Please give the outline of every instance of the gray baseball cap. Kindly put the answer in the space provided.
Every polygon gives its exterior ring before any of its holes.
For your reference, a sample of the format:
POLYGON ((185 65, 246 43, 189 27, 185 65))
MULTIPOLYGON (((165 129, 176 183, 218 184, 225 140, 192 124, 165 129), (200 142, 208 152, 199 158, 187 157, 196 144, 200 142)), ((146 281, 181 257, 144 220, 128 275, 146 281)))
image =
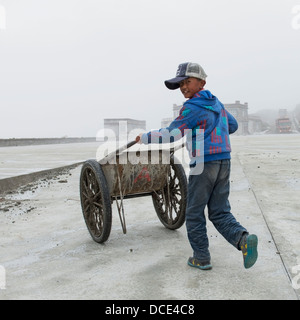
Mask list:
POLYGON ((188 63, 183 63, 178 66, 178 71, 177 69, 176 77, 165 81, 165 84, 168 89, 173 90, 177 89, 180 87, 180 83, 181 81, 190 77, 198 78, 199 79, 206 80, 207 75, 204 70, 199 64, 190 62, 186 62, 188 63))

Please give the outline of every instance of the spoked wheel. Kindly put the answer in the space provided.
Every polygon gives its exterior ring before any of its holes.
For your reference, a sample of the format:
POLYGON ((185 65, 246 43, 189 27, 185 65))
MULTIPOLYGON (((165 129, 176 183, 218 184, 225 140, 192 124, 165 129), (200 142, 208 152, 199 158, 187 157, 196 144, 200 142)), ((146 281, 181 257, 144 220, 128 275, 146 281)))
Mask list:
POLYGON ((174 230, 180 228, 184 224, 185 220, 185 216, 187 197, 187 181, 186 177, 185 172, 181 164, 175 164, 172 157, 171 159, 170 169, 166 180, 166 184, 164 188, 160 190, 156 191, 152 193, 152 198, 155 209, 159 219, 166 228, 174 230))
POLYGON ((80 193, 82 210, 86 225, 94 241, 101 243, 105 242, 108 238, 110 234, 112 221, 112 214, 110 198, 106 179, 100 164, 94 160, 88 160, 83 164, 80 179, 80 193))

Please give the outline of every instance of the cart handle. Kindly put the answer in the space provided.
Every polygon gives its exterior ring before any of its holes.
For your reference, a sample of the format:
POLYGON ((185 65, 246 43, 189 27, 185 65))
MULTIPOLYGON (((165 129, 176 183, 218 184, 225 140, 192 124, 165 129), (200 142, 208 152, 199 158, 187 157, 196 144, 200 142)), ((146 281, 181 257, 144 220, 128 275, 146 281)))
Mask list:
POLYGON ((185 147, 185 142, 183 142, 183 143, 177 146, 170 149, 170 153, 174 154, 174 153, 184 147, 185 147))
MULTIPOLYGON (((99 161, 100 163, 104 161, 104 160, 107 162, 116 155, 119 154, 125 150, 131 147, 136 144, 140 141, 140 136, 137 136, 134 140, 130 142, 116 150, 112 152, 99 161)), ((182 143, 182 144, 170 149, 170 153, 173 154, 178 150, 184 147, 185 145, 185 143, 182 143)))
POLYGON ((105 160, 107 162, 116 155, 131 147, 137 143, 139 142, 140 138, 141 137, 137 136, 136 139, 130 142, 116 150, 112 152, 99 161, 100 163, 104 161, 105 160))

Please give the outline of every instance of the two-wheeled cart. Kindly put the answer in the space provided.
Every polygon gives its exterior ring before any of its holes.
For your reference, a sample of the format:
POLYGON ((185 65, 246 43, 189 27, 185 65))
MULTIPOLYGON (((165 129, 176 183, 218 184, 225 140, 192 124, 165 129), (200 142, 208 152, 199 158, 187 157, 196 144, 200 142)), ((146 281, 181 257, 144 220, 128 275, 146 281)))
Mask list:
POLYGON ((110 154, 100 161, 92 160, 87 160, 82 166, 80 178, 80 194, 82 210, 85 222, 93 240, 99 243, 105 242, 109 237, 111 231, 112 219, 112 203, 116 201, 123 232, 126 233, 126 227, 123 203, 124 199, 148 196, 152 197, 154 207, 158 217, 161 222, 166 228, 174 230, 179 228, 185 223, 185 215, 187 195, 187 181, 185 172, 183 166, 178 162, 174 156, 175 148, 170 150, 144 151, 128 151, 127 149, 134 145, 138 141, 132 141, 125 146, 110 154), (139 161, 135 163, 137 152, 139 161), (113 157, 114 161, 110 161, 113 157))

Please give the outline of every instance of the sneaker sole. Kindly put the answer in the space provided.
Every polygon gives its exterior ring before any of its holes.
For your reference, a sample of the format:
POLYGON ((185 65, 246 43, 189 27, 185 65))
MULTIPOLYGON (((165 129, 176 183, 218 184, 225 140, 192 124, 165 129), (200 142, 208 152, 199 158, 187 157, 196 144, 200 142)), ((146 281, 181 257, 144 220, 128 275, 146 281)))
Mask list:
POLYGON ((189 266, 203 270, 210 270, 212 269, 212 265, 210 265, 202 266, 193 264, 188 261, 188 263, 187 263, 189 266))
POLYGON ((244 260, 244 267, 247 269, 253 266, 257 260, 258 255, 257 248, 258 243, 258 239, 256 235, 249 235, 247 239, 247 255, 244 260))

